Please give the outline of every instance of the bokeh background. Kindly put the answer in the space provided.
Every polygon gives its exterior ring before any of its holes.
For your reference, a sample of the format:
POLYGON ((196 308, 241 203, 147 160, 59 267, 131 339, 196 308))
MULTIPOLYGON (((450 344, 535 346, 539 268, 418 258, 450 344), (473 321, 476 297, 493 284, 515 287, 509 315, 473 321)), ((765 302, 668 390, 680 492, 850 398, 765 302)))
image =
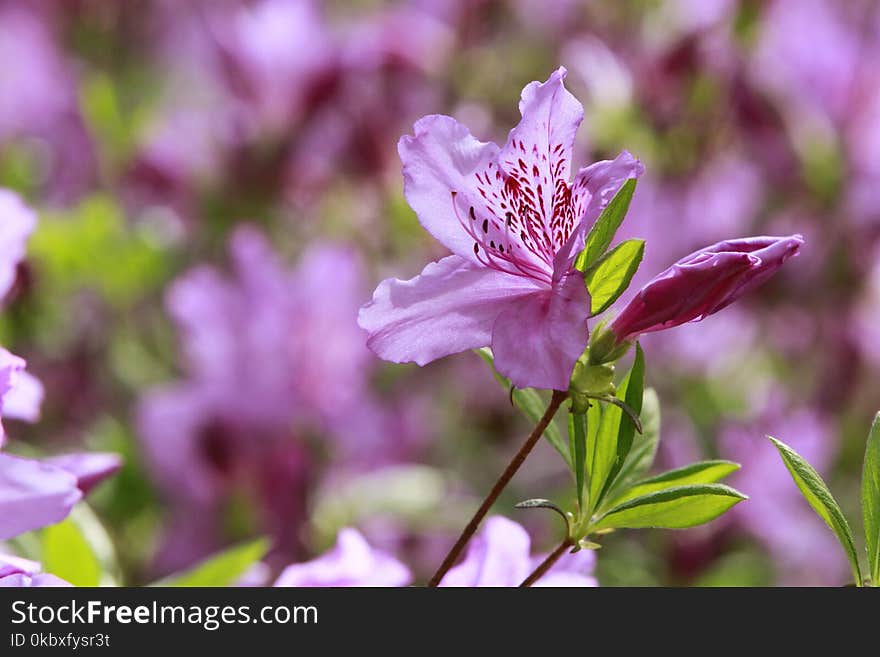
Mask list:
MULTIPOLYGON (((718 456, 744 465, 731 483, 752 498, 707 527, 679 532, 626 532, 609 536, 597 557, 600 584, 844 584, 849 570, 833 536, 803 502, 764 435, 771 432, 813 461, 858 526, 857 489, 865 436, 880 399, 880 6, 875 0, 699 0, 579 2, 573 0, 247 1, 0 1, 0 186, 19 192, 41 216, 0 321, 0 344, 25 357, 46 388, 41 421, 32 425, 9 421, 10 451, 35 455, 89 448, 122 453, 126 466, 89 500, 113 540, 126 584, 146 583, 248 537, 271 536, 270 568, 310 557, 332 545, 338 529, 350 524, 426 578, 529 428, 476 354, 463 354, 423 368, 382 364, 368 352, 354 318, 379 279, 410 276, 443 254, 404 202, 396 142, 423 114, 451 113, 481 138, 502 141, 516 121, 519 89, 564 64, 569 89, 586 105, 574 165, 632 150, 647 166, 620 237, 644 236, 648 247, 635 286, 697 247, 728 237, 799 232, 807 238, 803 253, 761 290, 709 320, 644 339, 649 383, 659 391, 664 416, 658 468, 718 456)), ((571 489, 564 465, 548 445, 540 446, 497 507, 529 528, 537 550, 555 546, 558 519, 510 508, 521 498, 543 496, 565 501, 571 489)))

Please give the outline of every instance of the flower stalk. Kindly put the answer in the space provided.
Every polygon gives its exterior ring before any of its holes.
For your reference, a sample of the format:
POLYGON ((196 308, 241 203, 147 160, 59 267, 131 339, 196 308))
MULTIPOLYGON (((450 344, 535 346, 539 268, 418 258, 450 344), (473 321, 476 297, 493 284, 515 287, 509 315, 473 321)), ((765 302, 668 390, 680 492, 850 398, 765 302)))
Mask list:
POLYGON ((554 417, 559 408, 568 396, 568 392, 554 391, 545 413, 538 422, 528 438, 496 481, 489 493, 466 526, 439 568, 428 583, 428 587, 437 587, 445 575, 455 563, 470 540, 476 532, 481 522, 497 499, 535 446, 554 417))
POLYGON ((545 560, 520 584, 520 588, 526 587, 530 587, 552 568, 561 557, 565 553, 573 546, 571 539, 568 536, 545 560))

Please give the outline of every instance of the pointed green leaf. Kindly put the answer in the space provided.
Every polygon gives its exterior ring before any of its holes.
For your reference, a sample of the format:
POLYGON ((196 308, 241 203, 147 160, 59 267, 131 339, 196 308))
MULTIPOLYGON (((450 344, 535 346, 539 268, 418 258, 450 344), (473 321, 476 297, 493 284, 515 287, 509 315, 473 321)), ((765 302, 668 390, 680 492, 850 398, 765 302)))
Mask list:
POLYGON ((569 417, 568 421, 570 438, 575 475, 578 506, 579 509, 585 509, 584 502, 586 466, 587 426, 587 414, 569 413, 569 417))
MULTIPOLYGON (((588 488, 590 504, 595 509, 600 500, 600 494, 617 457, 617 435, 622 413, 621 409, 613 405, 608 404, 603 407, 599 413, 593 413, 594 416, 599 416, 598 430, 588 443, 588 455, 589 483, 588 488)), ((588 425, 593 421, 588 412, 588 425)))
MULTIPOLYGON (((532 422, 537 423, 544 414, 548 404, 535 389, 522 389, 516 388, 511 393, 511 398, 516 407, 532 422)), ((544 436, 562 457, 570 469, 572 467, 572 457, 569 449, 569 445, 563 438, 558 426, 551 421, 544 432, 544 436)), ((476 350, 477 354, 491 367, 496 379, 506 390, 511 391, 511 386, 509 380, 497 372, 494 366, 494 361, 491 351, 485 348, 476 350)))
MULTIPOLYGON (((643 404, 645 368, 644 353, 639 343, 637 341, 635 358, 632 368, 619 389, 618 396, 632 411, 636 417, 640 417, 643 404)), ((636 429, 636 424, 630 416, 624 413, 621 418, 618 432, 617 445, 617 460, 609 476, 609 483, 613 482, 631 450, 636 429)), ((643 427, 639 427, 640 432, 643 427)))
POLYGON ((652 467, 654 461, 659 441, 661 419, 659 400, 655 390, 649 388, 644 391, 641 417, 643 428, 642 433, 634 436, 633 445, 610 490, 609 497, 613 499, 652 467))
MULTIPOLYGON (((589 489, 590 504, 595 509, 604 496, 630 451, 636 426, 632 419, 618 405, 608 404, 602 412, 598 433, 592 445, 588 445, 588 465, 590 474, 589 489)), ((640 414, 643 400, 644 370, 644 355, 637 343, 637 352, 633 366, 626 375, 618 388, 616 398, 631 408, 634 413, 640 414)))
POLYGON ((633 276, 638 269, 644 254, 644 240, 636 239, 630 239, 621 243, 599 260, 585 275, 585 283, 591 296, 591 315, 597 315, 605 311, 628 288, 633 276))
MULTIPOLYGON (((604 499, 610 486, 619 472, 632 447, 636 426, 632 418, 618 405, 608 404, 602 412, 598 433, 592 445, 588 444, 588 465, 590 473, 589 497, 593 510, 604 499)), ((630 409, 636 416, 640 415, 643 402, 644 372, 644 355, 638 343, 636 355, 632 368, 626 375, 618 388, 616 398, 630 409)))
POLYGON ((802 457, 789 446, 772 437, 768 436, 779 452, 796 485, 810 505, 834 532, 849 558, 856 584, 860 587, 862 580, 853 535, 845 516, 824 481, 815 469, 802 457))
POLYGON ((575 267, 580 271, 584 272, 594 265, 605 252, 611 243, 628 210, 636 185, 636 179, 631 178, 624 183, 602 212, 586 238, 584 250, 580 253, 575 262, 575 267))
POLYGON ((603 407, 599 402, 594 402, 588 407, 586 424, 587 430, 587 447, 585 463, 586 471, 589 478, 593 478, 595 465, 597 461, 596 448, 598 441, 598 435, 602 423, 603 407))
POLYGON ((868 439, 864 461, 862 480, 862 504, 867 551, 871 582, 873 586, 880 586, 880 412, 875 417, 868 439))
POLYGON ((679 468, 671 470, 659 475, 640 481, 613 502, 616 505, 628 500, 672 487, 695 484, 709 484, 718 482, 740 468, 739 464, 724 460, 710 460, 695 463, 679 468))
POLYGON ((722 484, 697 484, 669 488, 631 499, 613 508, 603 515, 592 529, 627 528, 660 528, 675 529, 692 527, 711 521, 747 497, 738 491, 722 484))
POLYGON ((62 522, 45 528, 37 534, 39 541, 39 551, 32 557, 41 561, 44 571, 60 577, 77 586, 118 586, 119 567, 113 544, 104 527, 88 505, 81 502, 75 506, 69 516, 62 522))
POLYGON ((42 566, 45 572, 50 573, 79 587, 93 587, 101 585, 101 564, 90 542, 71 517, 61 522, 45 528, 42 533, 42 566))
POLYGON ((237 545, 211 557, 185 572, 174 574, 154 584, 156 586, 190 587, 225 587, 234 585, 247 570, 262 559, 268 550, 269 544, 264 538, 237 545))

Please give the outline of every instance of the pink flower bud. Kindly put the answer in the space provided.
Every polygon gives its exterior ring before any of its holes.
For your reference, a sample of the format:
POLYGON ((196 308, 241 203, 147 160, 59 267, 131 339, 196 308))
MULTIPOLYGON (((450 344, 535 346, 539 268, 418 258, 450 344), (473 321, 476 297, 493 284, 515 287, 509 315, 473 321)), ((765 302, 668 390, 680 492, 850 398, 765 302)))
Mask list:
POLYGON ((699 321, 732 303, 745 293, 763 283, 789 258, 797 254, 803 242, 801 234, 785 237, 752 237, 720 242, 695 252, 680 260, 646 284, 613 322, 610 327, 618 343, 634 339, 641 334, 673 327, 691 321, 699 321))

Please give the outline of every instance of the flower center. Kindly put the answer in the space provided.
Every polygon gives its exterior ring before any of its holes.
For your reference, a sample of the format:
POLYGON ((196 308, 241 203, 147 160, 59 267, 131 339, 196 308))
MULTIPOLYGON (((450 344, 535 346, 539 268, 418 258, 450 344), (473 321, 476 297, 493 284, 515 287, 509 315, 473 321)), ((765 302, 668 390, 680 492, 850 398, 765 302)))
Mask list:
POLYGON ((474 242, 474 255, 483 265, 510 274, 552 282, 554 255, 569 238, 582 211, 582 194, 574 193, 561 175, 564 165, 562 144, 557 144, 552 151, 553 161, 549 177, 537 163, 528 166, 525 158, 537 162, 539 157, 546 163, 547 155, 538 156, 535 146, 527 157, 524 143, 513 140, 513 144, 523 154, 514 161, 507 161, 507 172, 491 162, 485 171, 476 173, 476 205, 459 203, 458 191, 451 192, 457 219, 474 242))

